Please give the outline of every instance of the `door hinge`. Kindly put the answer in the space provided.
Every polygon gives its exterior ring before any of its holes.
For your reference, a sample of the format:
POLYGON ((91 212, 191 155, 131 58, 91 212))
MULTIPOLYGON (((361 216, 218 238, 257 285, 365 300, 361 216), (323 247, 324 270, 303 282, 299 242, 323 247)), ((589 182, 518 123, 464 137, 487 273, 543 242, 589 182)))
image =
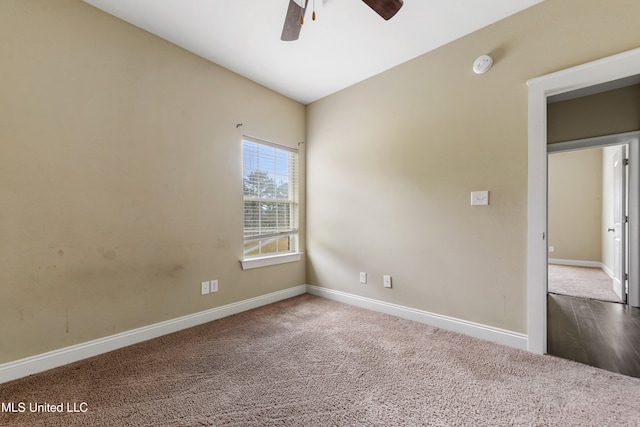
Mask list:
POLYGON ((629 159, 623 159, 623 164, 624 166, 628 166, 629 164, 629 159))

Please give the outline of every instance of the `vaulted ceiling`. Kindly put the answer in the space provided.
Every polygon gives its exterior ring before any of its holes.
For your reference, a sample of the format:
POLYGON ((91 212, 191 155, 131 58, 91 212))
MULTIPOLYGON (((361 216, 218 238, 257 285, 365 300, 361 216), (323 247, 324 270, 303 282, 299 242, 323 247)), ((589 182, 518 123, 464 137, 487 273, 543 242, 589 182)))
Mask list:
POLYGON ((196 54, 302 103, 307 104, 423 54, 538 3, 543 0, 404 0, 404 5, 391 20, 385 21, 361 0, 309 0, 305 22, 298 40, 285 42, 280 39, 289 0, 83 0, 109 13, 196 54), (311 11, 315 7, 317 20, 311 20, 311 11))

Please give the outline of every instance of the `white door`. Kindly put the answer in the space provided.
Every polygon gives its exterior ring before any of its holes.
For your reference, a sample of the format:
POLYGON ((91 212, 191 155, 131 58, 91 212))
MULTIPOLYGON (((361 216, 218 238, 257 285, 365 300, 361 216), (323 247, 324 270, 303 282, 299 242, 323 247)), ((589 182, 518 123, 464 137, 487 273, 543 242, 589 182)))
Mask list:
POLYGON ((627 295, 626 290, 626 225, 626 169, 625 165, 626 153, 626 146, 621 146, 617 151, 613 157, 614 165, 614 223, 613 231, 614 235, 614 291, 623 302, 626 302, 627 295))

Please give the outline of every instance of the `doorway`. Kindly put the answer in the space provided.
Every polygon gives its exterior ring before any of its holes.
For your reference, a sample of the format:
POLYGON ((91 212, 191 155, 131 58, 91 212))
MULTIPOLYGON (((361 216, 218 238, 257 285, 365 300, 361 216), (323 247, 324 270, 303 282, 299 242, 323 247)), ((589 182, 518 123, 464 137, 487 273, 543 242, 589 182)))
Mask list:
MULTIPOLYGON (((627 79, 637 79, 640 74, 640 48, 622 53, 527 81, 529 94, 528 101, 528 189, 527 262, 528 350, 540 354, 547 354, 547 265, 548 261, 547 230, 547 102, 549 97, 575 91, 596 89, 627 79)), ((629 301, 632 306, 640 305, 640 290, 631 287, 631 281, 638 278, 638 272, 631 263, 629 269, 629 301)), ((638 218, 638 195, 630 192, 629 209, 629 218, 638 218)), ((640 234, 637 228, 629 231, 630 247, 638 247, 632 242, 640 240, 640 234)), ((637 161, 640 157, 631 150, 630 161, 637 161)), ((639 181, 638 176, 630 175, 629 179, 630 183, 639 181)), ((638 258, 638 254, 631 253, 631 258, 638 258)))
MULTIPOLYGON (((628 223, 628 202, 629 174, 638 174, 626 159, 632 145, 635 153, 638 149, 638 138, 630 138, 628 144, 618 144, 618 135, 548 145, 548 190, 547 195, 548 217, 548 241, 547 353, 553 355, 626 375, 640 377, 640 361, 638 357, 640 329, 640 309, 627 306, 629 251, 627 229, 637 225, 628 223)), ((638 248, 633 248, 633 253, 638 253, 638 248)))
MULTIPOLYGON (((575 141, 563 150, 563 144, 550 144, 548 150, 548 293, 619 303, 627 302, 627 255, 628 251, 627 242, 627 186, 627 145, 595 146, 586 139, 586 148, 581 148, 579 142, 575 141)), ((603 144, 607 141, 605 137, 599 139, 603 144)))

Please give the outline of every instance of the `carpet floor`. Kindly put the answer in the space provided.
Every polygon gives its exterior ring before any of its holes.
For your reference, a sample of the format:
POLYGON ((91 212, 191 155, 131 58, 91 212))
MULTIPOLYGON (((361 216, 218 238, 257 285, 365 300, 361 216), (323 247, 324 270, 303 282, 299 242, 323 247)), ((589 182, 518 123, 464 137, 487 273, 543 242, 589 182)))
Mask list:
POLYGON ((613 290, 613 280, 599 268, 549 264, 548 267, 548 292, 557 294, 612 302, 623 303, 613 290))
POLYGON ((309 295, 303 295, 15 381, 0 385, 1 426, 271 426, 275 425, 310 426, 639 426, 640 408, 635 399, 640 395, 640 380, 550 356, 540 356, 409 321, 309 295), (30 412, 30 406, 46 403, 51 405, 70 404, 87 412, 30 412), (7 413, 8 403, 25 406, 23 413, 7 413))

